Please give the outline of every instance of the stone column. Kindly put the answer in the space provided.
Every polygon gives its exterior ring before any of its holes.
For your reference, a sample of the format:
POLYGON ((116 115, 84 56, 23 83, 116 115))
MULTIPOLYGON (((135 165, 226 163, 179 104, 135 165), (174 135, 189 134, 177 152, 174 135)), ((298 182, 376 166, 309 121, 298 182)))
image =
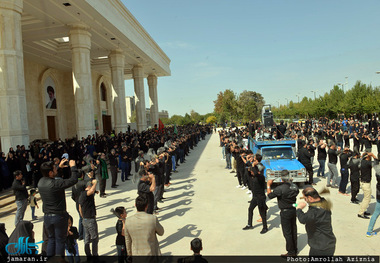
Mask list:
POLYGON ((0 129, 1 145, 2 151, 7 153, 10 147, 14 147, 17 145, 24 145, 27 147, 29 143, 29 137, 27 112, 25 88, 24 67, 21 22, 21 16, 23 9, 23 0, 2 0, 0 3, 0 129))
POLYGON ((137 128, 138 132, 144 131, 146 128, 146 112, 145 105, 144 84, 144 76, 143 67, 139 65, 135 65, 132 70, 134 80, 135 102, 136 120, 137 128))
POLYGON ((95 134, 93 98, 92 86, 91 69, 90 54, 91 42, 91 34, 88 32, 89 28, 86 24, 78 23, 76 24, 70 24, 71 28, 69 33, 71 53, 72 53, 72 69, 73 89, 75 101, 74 100, 75 109, 76 127, 78 139, 90 135, 95 134))
POLYGON ((123 51, 119 49, 112 51, 109 56, 111 70, 112 84, 116 94, 113 101, 114 105, 114 112, 115 128, 117 133, 122 132, 126 132, 127 128, 126 109, 125 93, 124 78, 124 62, 125 62, 124 58, 123 51))
POLYGON ((150 104, 150 115, 151 127, 153 128, 155 124, 159 125, 158 105, 157 86, 157 76, 153 75, 149 75, 147 79, 148 81, 149 90, 150 104))

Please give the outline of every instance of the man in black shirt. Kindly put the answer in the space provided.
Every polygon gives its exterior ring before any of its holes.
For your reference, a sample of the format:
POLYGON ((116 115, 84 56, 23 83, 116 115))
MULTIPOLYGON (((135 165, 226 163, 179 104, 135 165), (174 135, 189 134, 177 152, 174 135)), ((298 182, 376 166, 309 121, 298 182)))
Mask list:
POLYGON ((131 153, 130 148, 125 145, 124 145, 120 154, 121 158, 121 161, 120 166, 122 171, 121 174, 121 179, 123 183, 125 180, 129 180, 128 175, 129 175, 131 160, 131 153))
POLYGON ((359 200, 356 197, 359 191, 360 185, 359 176, 360 178, 360 170, 359 166, 361 161, 359 152, 354 151, 353 155, 350 159, 348 163, 348 168, 350 169, 350 173, 351 193, 351 203, 358 204, 359 204, 359 200))
POLYGON ((298 161, 302 164, 303 164, 306 169, 306 170, 309 175, 309 184, 313 184, 313 170, 311 160, 311 154, 308 150, 307 147, 309 146, 303 141, 301 142, 300 143, 298 157, 298 161))
POLYGON ((362 138, 364 146, 365 146, 365 151, 368 152, 372 152, 372 142, 376 141, 375 140, 372 135, 367 132, 365 133, 364 133, 362 138))
POLYGON ((15 219, 15 226, 17 226, 18 222, 22 220, 23 220, 25 211, 27 207, 28 203, 27 198, 28 200, 28 193, 26 189, 26 187, 25 180, 23 180, 23 176, 22 171, 18 170, 13 173, 14 176, 14 180, 12 184, 12 189, 14 193, 16 200, 17 209, 15 219))
POLYGON ((244 157, 245 159, 245 154, 242 152, 240 150, 238 146, 236 146, 235 149, 236 155, 235 153, 236 159, 236 165, 237 177, 239 185, 235 186, 238 188, 242 188, 245 186, 247 186, 248 185, 243 183, 245 183, 243 179, 245 170, 245 164, 243 160, 244 157))
MULTIPOLYGON (((40 168, 43 176, 39 181, 38 188, 43 202, 44 222, 49 239, 47 249, 47 256, 50 257, 55 255, 60 256, 64 256, 65 248, 65 242, 67 237, 68 221, 68 216, 66 209, 65 189, 70 187, 77 183, 78 179, 77 170, 75 160, 70 160, 69 164, 71 171, 71 177, 68 179, 62 179, 56 180, 57 173, 57 169, 53 162, 48 162, 42 163, 40 168)), ((68 160, 64 159, 60 162, 62 164, 68 160)))
POLYGON ((156 182, 155 177, 152 173, 142 169, 141 174, 141 178, 139 182, 137 187, 138 191, 138 195, 145 195, 148 200, 148 208, 146 212, 150 214, 153 214, 154 206, 154 196, 153 192, 155 191, 156 186, 156 182))
POLYGON ((226 162, 226 167, 224 168, 228 169, 232 169, 231 162, 231 144, 229 140, 227 138, 225 141, 225 146, 226 162))
POLYGON ((326 144, 324 140, 320 140, 317 149, 317 157, 319 164, 319 166, 317 176, 320 177, 320 176, 324 177, 325 175, 325 166, 327 155, 326 148, 326 144))
POLYGON ((266 187, 265 178, 263 174, 264 166, 260 163, 263 157, 259 154, 255 154, 254 161, 250 170, 250 176, 252 176, 252 190, 253 194, 248 211, 248 224, 242 229, 244 230, 253 229, 252 223, 253 219, 253 211, 256 206, 258 206, 259 212, 262 219, 263 228, 260 233, 263 234, 268 231, 267 222, 267 209, 265 191, 266 187))
POLYGON ((272 192, 271 187, 273 180, 269 180, 267 183, 267 194, 270 199, 277 197, 279 207, 281 211, 280 214, 282 231, 284 237, 286 241, 286 247, 287 253, 280 256, 296 256, 298 251, 297 246, 297 235, 296 212, 296 208, 292 205, 296 203, 296 199, 299 192, 298 187, 290 183, 289 173, 287 170, 283 170, 281 176, 282 181, 283 183, 275 188, 272 192))
POLYGON ((111 174, 112 179, 111 188, 115 188, 119 185, 116 184, 117 180, 118 166, 118 157, 116 154, 116 153, 115 149, 111 149, 110 153, 108 156, 109 162, 109 166, 111 174))
POLYGON ((336 181, 338 177, 337 162, 338 158, 338 154, 340 154, 340 147, 337 149, 335 144, 332 144, 329 149, 328 152, 329 159, 328 166, 330 172, 328 173, 327 182, 327 187, 338 188, 336 181))
POLYGON ((339 193, 344 195, 349 196, 349 194, 346 194, 346 189, 348 181, 349 174, 348 169, 348 161, 352 154, 352 153, 348 147, 345 147, 342 154, 339 156, 341 168, 340 173, 341 171, 341 179, 339 187, 339 193))
POLYGON ((284 125, 284 121, 282 119, 280 122, 280 125, 277 125, 276 128, 277 133, 276 135, 276 139, 283 139, 284 137, 285 132, 286 134, 286 125, 284 125))
POLYGON ((85 175, 89 173, 93 174, 92 170, 90 166, 84 166, 79 170, 80 176, 79 174, 78 182, 73 186, 72 187, 72 200, 74 200, 76 204, 76 209, 79 215, 79 221, 78 225, 79 229, 79 235, 78 239, 83 241, 84 237, 83 224, 83 219, 79 210, 79 197, 86 187, 87 179, 85 182, 84 177, 88 175, 85 175))
POLYGON ((309 204, 309 209, 305 214, 302 210, 306 205, 305 201, 297 204, 297 209, 296 211, 298 219, 301 224, 305 224, 306 231, 308 238, 308 244, 310 248, 309 255, 312 256, 333 256, 335 251, 336 242, 336 238, 333 232, 331 214, 331 203, 325 199, 319 196, 318 192, 313 187, 307 187, 302 191, 304 200, 309 204))
POLYGON ((358 217, 365 219, 369 219, 368 215, 370 214, 366 212, 366 211, 369 205, 371 198, 371 186, 372 168, 375 164, 376 163, 371 161, 372 156, 376 161, 378 160, 376 156, 373 153, 369 152, 370 153, 365 152, 364 154, 363 152, 360 168, 360 174, 361 172, 360 181, 360 185, 363 191, 363 198, 358 215, 358 217))
POLYGON ((85 247, 85 252, 88 259, 92 256, 98 256, 98 245, 99 239, 98 232, 98 228, 96 220, 96 209, 94 200, 94 196, 96 191, 97 179, 92 180, 87 182, 85 191, 82 192, 79 199, 79 209, 83 219, 83 225, 85 229, 84 233, 85 233, 84 241, 85 247), (90 243, 92 243, 92 254, 90 248, 90 243))
POLYGON ((355 131, 353 137, 354 146, 353 150, 357 152, 359 152, 361 137, 358 133, 359 132, 355 131))

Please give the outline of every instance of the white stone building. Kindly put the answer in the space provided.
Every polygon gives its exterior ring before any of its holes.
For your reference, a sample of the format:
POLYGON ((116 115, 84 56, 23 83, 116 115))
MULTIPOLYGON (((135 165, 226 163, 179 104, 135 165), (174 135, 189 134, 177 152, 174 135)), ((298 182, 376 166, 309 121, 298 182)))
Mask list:
MULTIPOLYGON (((135 109, 135 97, 133 96, 126 96, 126 114, 128 125, 130 125, 131 129, 135 129, 136 125, 136 123, 132 123, 132 118, 133 112, 135 109)), ((155 122, 152 118, 153 116, 151 115, 152 109, 150 108, 146 108, 146 127, 150 127, 153 128, 156 123, 158 127, 158 122, 155 122), (154 123, 153 124, 153 125, 150 124, 154 123)), ((169 114, 167 110, 163 110, 158 112, 158 118, 161 119, 165 118, 169 118, 169 114)))
POLYGON ((134 79, 135 106, 137 113, 137 128, 140 132, 146 128, 146 124, 144 84, 146 79, 149 87, 151 121, 158 123, 157 86, 157 77, 170 76, 170 60, 157 44, 127 9, 120 0, 0 0, 0 125, 1 149, 7 153, 9 147, 28 143, 36 139, 79 138, 109 130, 126 131, 127 125, 124 79, 134 79))

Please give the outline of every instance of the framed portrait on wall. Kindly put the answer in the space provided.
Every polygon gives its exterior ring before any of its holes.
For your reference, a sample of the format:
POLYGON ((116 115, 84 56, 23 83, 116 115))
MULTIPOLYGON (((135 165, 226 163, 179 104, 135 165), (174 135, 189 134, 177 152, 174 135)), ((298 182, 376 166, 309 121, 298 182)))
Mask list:
POLYGON ((45 81, 44 85, 45 89, 44 91, 46 95, 45 94, 45 99, 46 109, 57 109, 57 103, 55 95, 56 94, 55 89, 55 85, 53 79, 50 77, 48 77, 45 81))

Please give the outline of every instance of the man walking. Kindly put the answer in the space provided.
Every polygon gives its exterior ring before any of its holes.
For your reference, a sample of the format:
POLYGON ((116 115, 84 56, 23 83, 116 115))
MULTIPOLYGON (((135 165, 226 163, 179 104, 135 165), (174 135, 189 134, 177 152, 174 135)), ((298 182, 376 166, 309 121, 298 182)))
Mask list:
POLYGON ((298 251, 297 246, 297 234, 296 213, 296 209, 293 205, 296 201, 299 190, 295 184, 291 184, 291 180, 289 177, 289 173, 287 170, 283 170, 281 174, 282 184, 278 186, 271 192, 271 186, 274 180, 269 180, 267 183, 267 194, 270 199, 277 197, 279 207, 281 211, 280 214, 282 231, 284 237, 286 241, 286 247, 287 253, 280 256, 297 256, 298 251))
POLYGON ((27 208, 28 202, 28 193, 26 189, 26 187, 25 180, 23 180, 23 176, 22 171, 18 170, 13 173, 14 177, 14 180, 12 184, 12 189, 14 193, 16 200, 17 209, 15 219, 15 225, 16 227, 19 222, 19 221, 23 220, 26 208, 27 208))
POLYGON ((137 210, 136 214, 132 216, 126 218, 125 227, 125 236, 128 256, 157 256, 161 255, 159 245, 156 234, 162 236, 164 233, 164 228, 159 222, 156 216, 146 213, 148 206, 148 199, 143 195, 139 195, 136 199, 135 205, 137 210))

